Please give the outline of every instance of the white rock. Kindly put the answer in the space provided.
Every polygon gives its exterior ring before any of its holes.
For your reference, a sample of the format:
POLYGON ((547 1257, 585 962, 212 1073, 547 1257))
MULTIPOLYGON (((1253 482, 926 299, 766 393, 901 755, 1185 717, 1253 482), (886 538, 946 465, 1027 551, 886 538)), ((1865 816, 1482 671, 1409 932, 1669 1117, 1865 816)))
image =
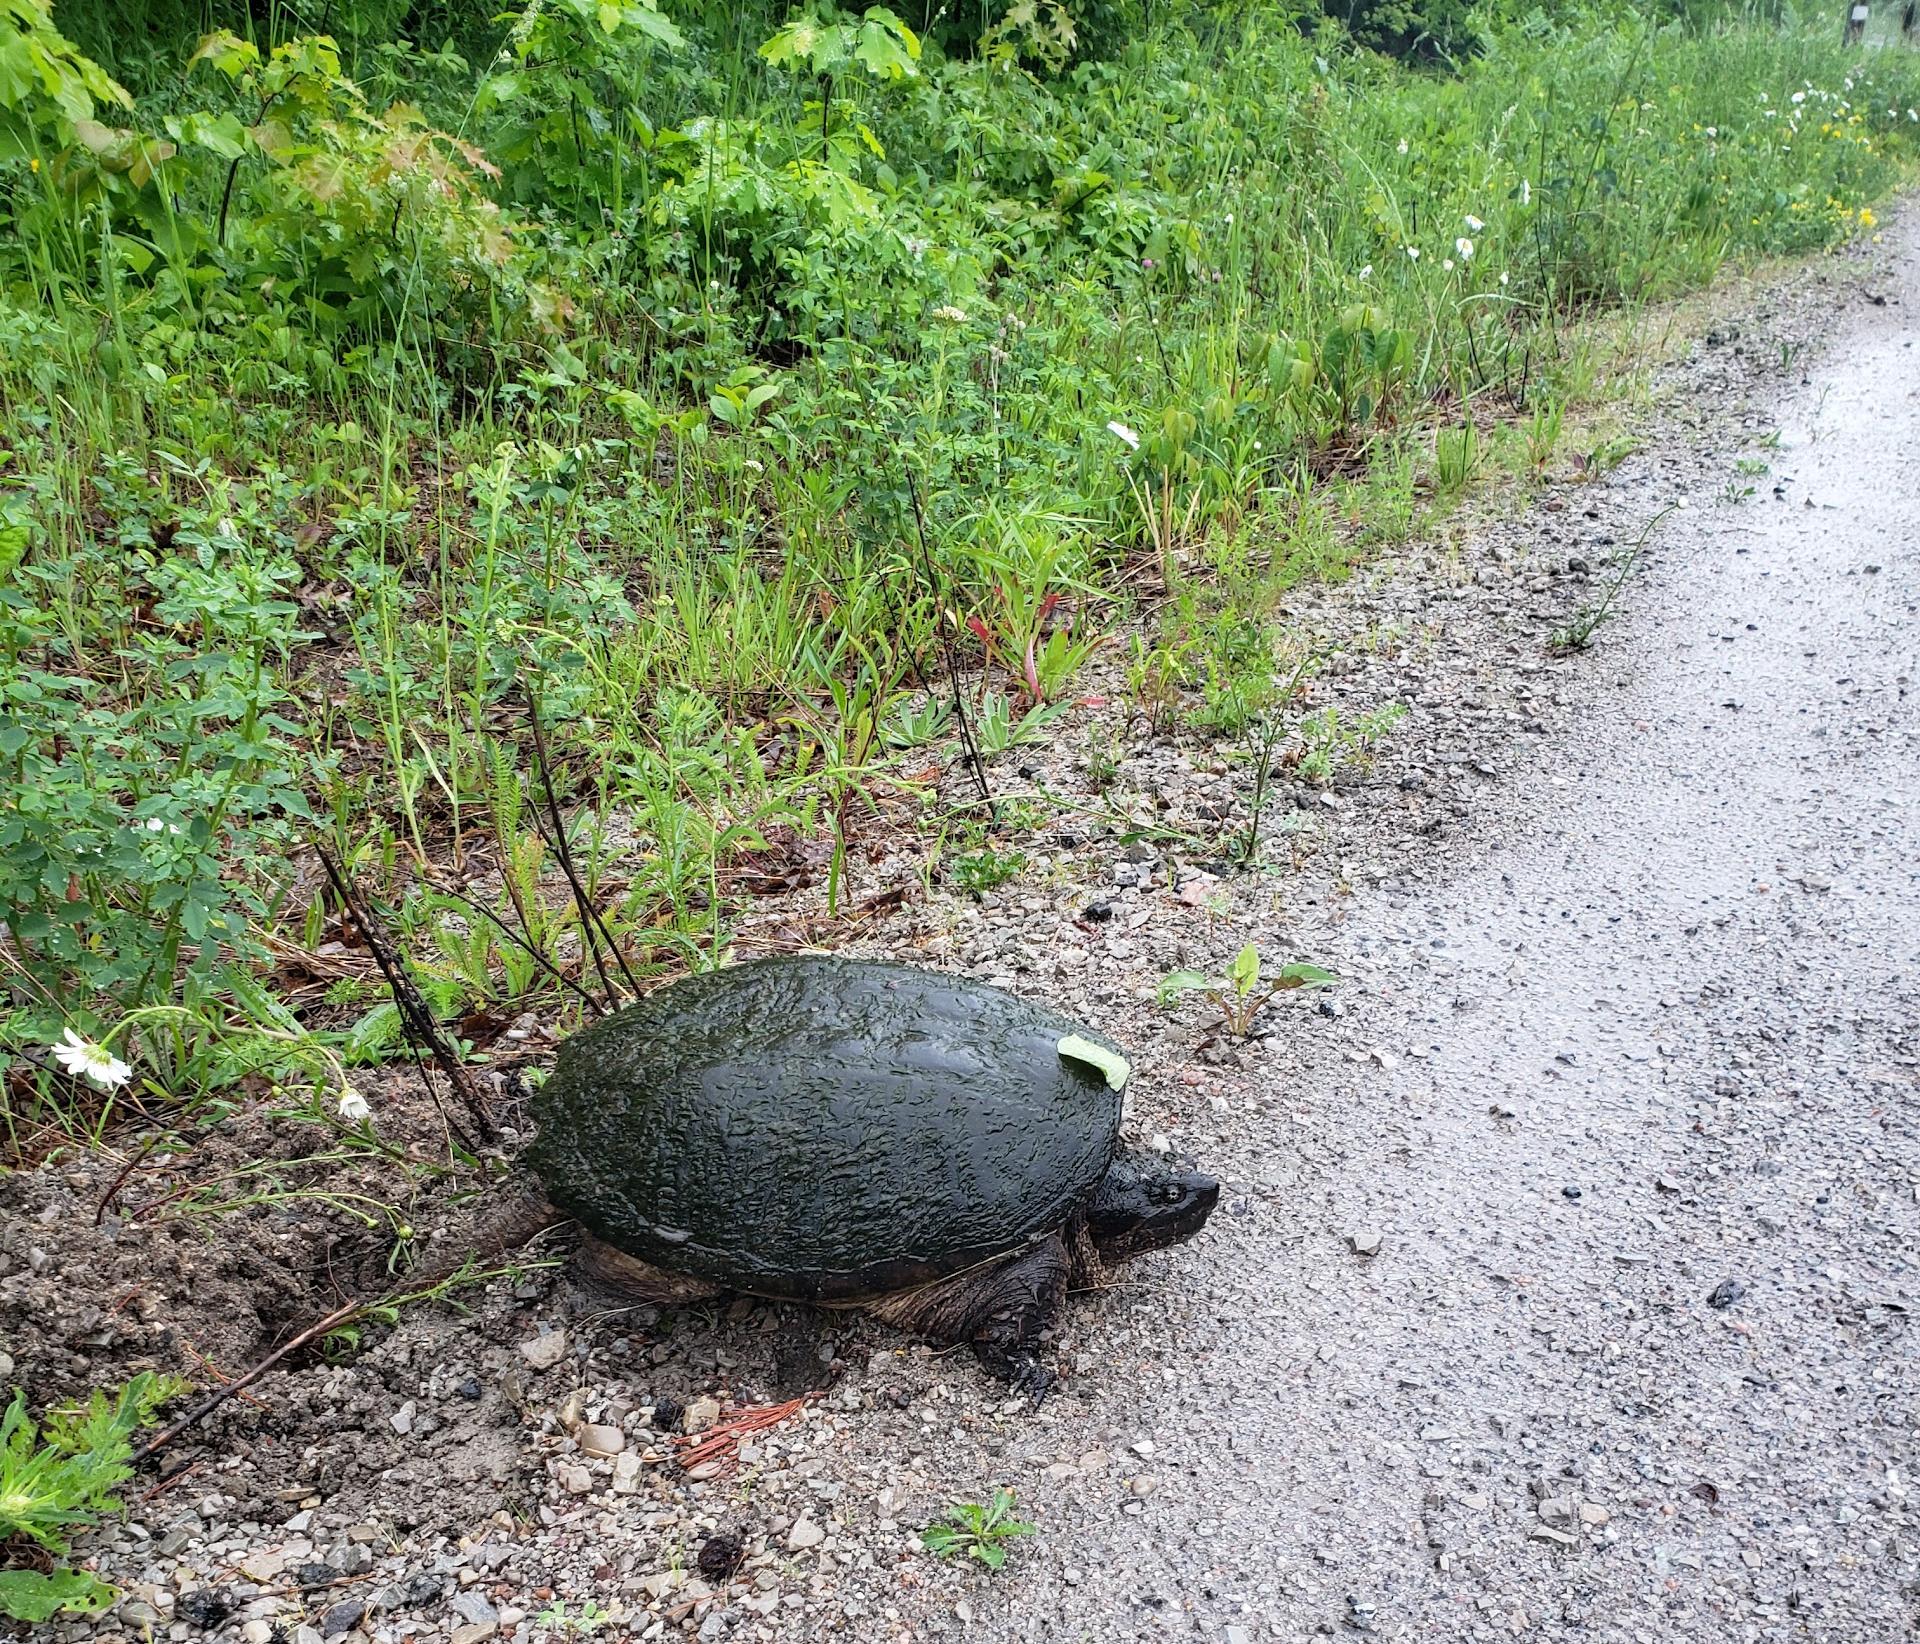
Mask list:
POLYGON ((795 1522, 789 1531, 786 1540, 786 1545, 790 1551, 800 1551, 816 1547, 826 1539, 826 1532, 808 1516, 803 1513, 795 1522))
POLYGON ((590 1493, 593 1488, 592 1474, 587 1467, 577 1462, 557 1461, 552 1466, 553 1475, 565 1490, 572 1494, 583 1495, 590 1493))
POLYGON ((605 1458, 615 1456, 624 1450, 626 1441, 625 1435, 619 1427, 589 1424, 582 1427, 578 1434, 578 1442, 583 1453, 589 1456, 605 1458))
POLYGON ((539 1370, 547 1369, 558 1363, 566 1355, 568 1348, 568 1335, 563 1329, 542 1334, 520 1345, 520 1352, 530 1365, 539 1370))

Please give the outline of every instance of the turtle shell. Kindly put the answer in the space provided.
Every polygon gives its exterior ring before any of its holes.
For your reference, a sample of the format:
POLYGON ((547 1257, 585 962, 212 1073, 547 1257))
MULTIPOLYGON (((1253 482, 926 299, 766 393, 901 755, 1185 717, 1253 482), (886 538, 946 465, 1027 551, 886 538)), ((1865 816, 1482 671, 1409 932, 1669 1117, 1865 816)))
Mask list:
POLYGON ((569 1038, 534 1103, 540 1132, 530 1158, 551 1200, 607 1244, 657 1266, 756 1294, 814 1300, 854 1300, 924 1283, 1023 1247, 1065 1224, 1099 1182, 1115 1154, 1122 1094, 1092 1061, 1119 1048, 1082 1025, 987 984, 897 964, 798 956, 762 960, 677 981, 569 1038))

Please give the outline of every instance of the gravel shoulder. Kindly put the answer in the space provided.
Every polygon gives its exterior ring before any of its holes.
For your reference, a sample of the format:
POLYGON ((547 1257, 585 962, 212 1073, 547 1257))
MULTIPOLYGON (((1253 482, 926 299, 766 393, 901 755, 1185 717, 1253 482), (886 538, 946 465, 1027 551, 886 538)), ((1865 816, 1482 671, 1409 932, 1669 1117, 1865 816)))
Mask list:
MULTIPOLYGON (((617 1310, 557 1266, 519 1271, 448 1309, 412 1309, 343 1364, 303 1363, 265 1378, 133 1490, 135 1513, 80 1547, 128 1596, 106 1617, 44 1628, 48 1638, 459 1644, 551 1638, 850 1639, 1494 1639, 1895 1641, 1920 1624, 1914 1311, 1920 1304, 1920 745, 1911 708, 1920 586, 1920 212, 1906 210, 1874 245, 1686 310, 1689 343, 1658 376, 1635 454, 1609 473, 1572 476, 1295 603, 1288 620, 1342 650, 1317 689, 1345 714, 1403 702, 1409 713, 1370 766, 1283 792, 1271 873, 1235 877, 1196 853, 1065 827, 1020 880, 983 898, 914 897, 859 948, 962 969, 1083 1014, 1137 1050, 1133 1124, 1221 1174, 1230 1189, 1206 1234, 1073 1305, 1056 1347, 1063 1385, 1036 1415, 973 1370, 862 1322, 755 1302, 617 1310), (1344 978, 1331 996, 1279 1000, 1264 1038, 1222 1041, 1202 1003, 1160 1010, 1152 984, 1178 965, 1218 968, 1248 939, 1272 960, 1310 956, 1344 978), (982 1500, 1000 1483, 1039 1525, 999 1576, 929 1559, 916 1533, 948 1500, 982 1500), (682 1466, 672 1429, 818 1389, 716 1472, 682 1466), (1604 564, 1668 509, 1591 652, 1556 657, 1547 639, 1600 593, 1604 564), (718 1534, 741 1540, 738 1570, 700 1552, 718 1534)), ((117 1165, 68 1161, 6 1185, 0 1311, 16 1375, 82 1380, 225 1341, 227 1365, 325 1309, 327 1252, 315 1229, 262 1213, 236 1234, 94 1215, 117 1165)), ((1246 805, 1247 774, 1216 749, 1147 740, 1126 749, 1117 801, 1138 823, 1202 836, 1246 805)), ((1020 770, 1037 792, 1090 792, 1081 746, 1065 735, 1020 770)), ((868 859, 864 891, 907 865, 868 859)))

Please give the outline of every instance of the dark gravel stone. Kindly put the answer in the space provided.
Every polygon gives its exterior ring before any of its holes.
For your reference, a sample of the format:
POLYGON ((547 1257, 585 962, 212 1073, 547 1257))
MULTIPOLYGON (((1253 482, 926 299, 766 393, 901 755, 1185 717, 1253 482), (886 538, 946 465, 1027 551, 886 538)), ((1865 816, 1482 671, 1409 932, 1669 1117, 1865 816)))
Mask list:
POLYGON ((711 1536, 700 1546, 697 1561, 701 1575, 710 1582, 719 1583, 726 1581, 738 1567, 744 1555, 744 1543, 738 1536, 725 1532, 718 1532, 711 1536))
POLYGON ((233 1600, 220 1590, 210 1589, 193 1589, 180 1594, 176 1601, 174 1613, 177 1619, 198 1630, 211 1632, 218 1629, 232 1613, 235 1607, 233 1600))
POLYGON ((662 1433, 671 1433, 679 1430, 684 1416, 684 1407, 681 1401, 670 1396, 656 1398, 654 1405, 653 1429, 662 1433))
POLYGON ((336 1637, 357 1627, 365 1615, 367 1608, 365 1601, 358 1599, 347 1599, 332 1605, 324 1612, 320 1626, 321 1635, 327 1638, 336 1637))
POLYGON ((1708 1305, 1716 1309, 1724 1309, 1730 1307, 1746 1293, 1746 1287, 1740 1280, 1729 1278, 1720 1282, 1707 1297, 1708 1305))

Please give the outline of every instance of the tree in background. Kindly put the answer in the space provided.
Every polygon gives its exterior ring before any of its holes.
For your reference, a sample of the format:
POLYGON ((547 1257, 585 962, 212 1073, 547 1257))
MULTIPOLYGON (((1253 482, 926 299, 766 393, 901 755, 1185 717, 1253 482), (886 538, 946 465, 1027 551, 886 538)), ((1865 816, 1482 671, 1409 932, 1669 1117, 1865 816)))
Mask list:
POLYGON ((1480 41, 1477 0, 1323 0, 1325 14, 1344 25, 1359 44, 1400 58, 1435 60, 1472 54, 1480 41))

